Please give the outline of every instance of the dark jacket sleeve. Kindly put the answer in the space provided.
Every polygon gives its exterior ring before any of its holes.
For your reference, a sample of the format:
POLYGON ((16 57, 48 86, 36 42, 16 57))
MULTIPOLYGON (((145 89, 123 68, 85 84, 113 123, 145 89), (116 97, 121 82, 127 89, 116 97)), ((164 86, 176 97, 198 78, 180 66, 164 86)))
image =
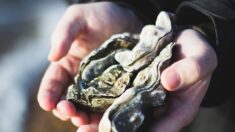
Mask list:
POLYGON ((233 85, 233 75, 235 75, 235 65, 234 63, 235 59, 232 59, 235 54, 235 0, 196 0, 192 1, 182 2, 177 9, 175 13, 176 13, 177 23, 181 25, 194 25, 200 28, 205 34, 210 43, 216 51, 218 60, 218 66, 213 74, 211 82, 207 93, 203 101, 202 106, 215 106, 222 103, 226 100, 233 94, 235 89, 233 85))
MULTIPOLYGON (((218 66, 213 74, 211 82, 207 93, 203 101, 202 106, 215 106, 223 102, 232 95, 235 89, 233 85, 233 75, 235 75, 235 65, 233 61, 235 61, 234 56, 235 58, 235 0, 174 0, 170 1, 162 0, 108 0, 128 7, 132 9, 146 24, 154 24, 156 18, 158 14, 162 10, 175 13, 176 17, 176 23, 183 26, 185 25, 189 25, 197 27, 201 33, 205 35, 207 39, 215 50, 217 54, 218 60, 218 66)), ((80 0, 80 2, 87 2, 102 1, 104 0, 80 0)))

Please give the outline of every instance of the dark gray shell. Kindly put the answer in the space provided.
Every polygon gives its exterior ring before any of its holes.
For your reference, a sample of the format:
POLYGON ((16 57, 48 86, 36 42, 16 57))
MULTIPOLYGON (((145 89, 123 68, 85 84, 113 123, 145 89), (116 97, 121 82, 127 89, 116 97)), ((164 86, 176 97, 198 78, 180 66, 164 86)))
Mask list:
POLYGON ((115 54, 124 50, 131 49, 135 46, 138 41, 138 35, 131 35, 127 33, 123 34, 115 35, 104 43, 101 47, 91 52, 87 57, 82 60, 80 67, 80 73, 76 76, 75 80, 75 84, 71 85, 68 90, 67 95, 67 99, 71 101, 80 108, 84 108, 91 111, 99 112, 103 112, 111 105, 115 98, 119 97, 125 90, 127 86, 131 83, 130 81, 132 78, 132 73, 126 72, 122 67, 115 59, 115 54))
POLYGON ((116 99, 113 103, 105 112, 99 126, 100 131, 105 132, 113 131, 116 132, 123 132, 136 131, 141 125, 145 119, 145 115, 149 108, 156 108, 163 105, 166 97, 166 92, 162 86, 160 82, 160 73, 165 67, 169 65, 170 59, 172 56, 172 52, 171 54, 172 49, 175 44, 171 43, 165 47, 161 52, 148 67, 140 71, 137 75, 133 82, 133 86, 125 91, 120 97, 116 99))
POLYGON ((67 99, 73 102, 77 107, 86 109, 90 111, 101 112, 105 112, 99 126, 99 131, 103 132, 118 131, 122 132, 135 131, 144 123, 146 112, 148 109, 157 108, 163 105, 166 97, 166 92, 160 82, 160 75, 162 70, 168 66, 172 55, 172 49, 175 44, 171 42, 173 34, 171 16, 165 12, 161 12, 158 17, 155 25, 148 25, 143 28, 139 36, 126 33, 113 36, 98 48, 89 54, 81 63, 80 68, 80 72, 75 79, 75 83, 69 87, 67 94, 67 99))

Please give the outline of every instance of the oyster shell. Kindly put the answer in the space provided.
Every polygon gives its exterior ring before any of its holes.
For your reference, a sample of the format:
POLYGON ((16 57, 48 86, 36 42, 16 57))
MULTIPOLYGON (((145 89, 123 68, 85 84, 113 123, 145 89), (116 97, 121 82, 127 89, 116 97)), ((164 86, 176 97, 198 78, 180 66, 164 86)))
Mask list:
POLYGON ((124 50, 130 49, 134 47, 138 41, 138 35, 131 35, 127 33, 115 35, 104 43, 101 47, 96 50, 92 51, 81 63, 80 68, 80 72, 75 78, 75 84, 71 85, 68 90, 66 98, 74 103, 77 107, 86 109, 90 111, 100 112, 104 112, 112 103, 115 99, 120 96, 131 83, 132 77, 132 73, 125 71, 122 67, 115 59, 115 54, 124 50))
POLYGON ((126 33, 122 34, 114 35, 97 49, 93 51, 81 62, 79 74, 75 78, 75 83, 69 87, 67 94, 67 99, 73 102, 77 107, 86 109, 90 111, 101 112, 105 112, 101 120, 99 127, 99 131, 106 132, 115 131, 119 131, 123 132, 128 131, 136 131, 141 125, 145 119, 145 116, 148 109, 157 108, 163 105, 166 97, 166 92, 160 82, 160 75, 162 70, 168 66, 172 55, 172 50, 175 44, 172 41, 173 32, 172 27, 172 16, 165 12, 160 12, 155 25, 148 25, 144 27, 139 35, 134 35, 126 33))
POLYGON ((121 132, 136 131, 141 125, 145 119, 145 115, 149 108, 156 108, 159 106, 163 105, 166 96, 166 92, 160 82, 160 74, 163 69, 168 65, 171 57, 172 56, 171 51, 175 43, 171 43, 165 47, 161 52, 148 67, 144 69, 139 72, 134 80, 132 87, 127 89, 120 97, 116 99, 113 103, 105 112, 102 118, 100 123, 99 130, 103 132, 121 132))

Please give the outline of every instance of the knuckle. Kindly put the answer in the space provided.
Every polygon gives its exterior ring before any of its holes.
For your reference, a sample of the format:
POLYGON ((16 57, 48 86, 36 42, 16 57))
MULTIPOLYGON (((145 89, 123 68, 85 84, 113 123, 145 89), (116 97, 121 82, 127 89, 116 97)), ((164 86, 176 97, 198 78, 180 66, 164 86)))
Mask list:
POLYGON ((195 79, 196 77, 197 79, 201 77, 202 73, 201 71, 201 67, 199 63, 193 59, 191 60, 192 66, 192 71, 195 75, 195 79))
POLYGON ((68 14, 76 12, 78 8, 76 4, 74 5, 72 5, 68 7, 66 13, 70 13, 68 14))
POLYGON ((75 118, 71 118, 71 122, 74 126, 79 127, 82 125, 82 124, 77 121, 76 120, 75 118))
POLYGON ((214 50, 213 51, 212 49, 211 53, 210 57, 211 56, 209 60, 212 60, 210 62, 212 63, 209 65, 212 65, 212 70, 215 70, 218 64, 218 61, 217 56, 214 50))
POLYGON ((62 115, 62 114, 55 110, 53 110, 53 115, 59 119, 63 121, 65 121, 69 120, 69 117, 68 117, 64 115, 62 115))
POLYGON ((208 46, 206 50, 205 51, 205 56, 202 57, 205 59, 203 59, 206 66, 210 68, 210 71, 216 70, 214 69, 217 67, 218 63, 218 61, 216 53, 214 49, 208 44, 208 46))
POLYGON ((188 58, 187 61, 188 61, 187 64, 189 66, 185 66, 189 68, 188 72, 189 76, 192 76, 193 74, 193 79, 199 79, 201 77, 202 73, 201 69, 202 71, 200 64, 197 62, 199 61, 197 61, 193 58, 188 58))

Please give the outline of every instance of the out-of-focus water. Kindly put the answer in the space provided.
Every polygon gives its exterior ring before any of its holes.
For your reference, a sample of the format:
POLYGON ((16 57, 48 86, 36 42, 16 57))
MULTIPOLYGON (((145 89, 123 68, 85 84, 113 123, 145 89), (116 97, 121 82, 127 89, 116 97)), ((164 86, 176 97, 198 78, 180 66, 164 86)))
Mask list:
POLYGON ((48 64, 47 60, 47 56, 50 44, 50 35, 59 19, 63 13, 65 9, 66 5, 63 0, 46 0, 37 1, 31 0, 0 0, 0 132, 20 132, 24 130, 23 127, 25 120, 27 116, 28 100, 30 96, 32 91, 35 91, 36 86, 40 80, 40 76, 45 69, 48 64))

